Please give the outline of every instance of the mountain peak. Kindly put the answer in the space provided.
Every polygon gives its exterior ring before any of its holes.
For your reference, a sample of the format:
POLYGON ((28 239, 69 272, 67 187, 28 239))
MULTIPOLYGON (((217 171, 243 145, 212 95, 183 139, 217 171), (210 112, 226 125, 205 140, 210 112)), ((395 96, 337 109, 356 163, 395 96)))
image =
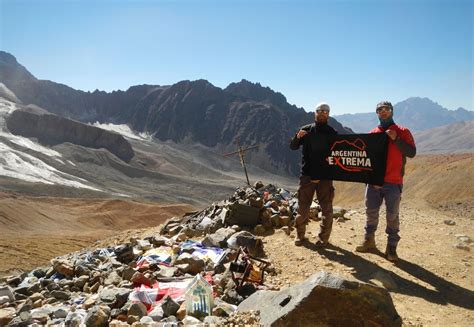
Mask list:
POLYGON ((14 65, 18 65, 18 63, 16 59, 13 55, 9 53, 4 51, 0 51, 0 63, 5 64, 14 65))
POLYGON ((287 104, 287 100, 282 94, 271 89, 272 88, 262 86, 260 83, 253 83, 243 78, 240 82, 236 83, 231 83, 223 90, 237 96, 247 98, 256 101, 263 101, 267 100, 278 105, 283 105, 287 104))
POLYGON ((17 84, 21 83, 26 80, 31 81, 36 79, 25 67, 18 63, 15 57, 9 53, 4 51, 0 51, 0 76, 2 76, 2 81, 8 88, 12 89, 11 85, 6 82, 9 81, 13 83, 13 84, 17 84))
POLYGON ((426 97, 410 97, 405 100, 398 103, 397 102, 397 106, 406 105, 410 106, 433 107, 438 107, 441 109, 446 109, 436 102, 426 97))
POLYGON ((204 79, 200 79, 196 80, 183 80, 177 83, 170 86, 168 90, 171 92, 178 92, 180 93, 192 91, 208 95, 216 93, 222 92, 222 89, 214 85, 208 81, 204 79))

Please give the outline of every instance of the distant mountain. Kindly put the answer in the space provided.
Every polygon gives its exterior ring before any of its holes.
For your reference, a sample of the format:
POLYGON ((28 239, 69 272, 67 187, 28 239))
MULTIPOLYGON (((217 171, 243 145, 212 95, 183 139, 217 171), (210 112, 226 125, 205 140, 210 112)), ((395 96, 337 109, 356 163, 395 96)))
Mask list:
POLYGON ((474 121, 464 121, 437 127, 427 130, 414 133, 414 137, 417 145, 417 153, 470 153, 474 152, 474 121))
MULTIPOLYGON (((147 133, 162 141, 170 140, 177 143, 190 144, 198 143, 222 153, 235 150, 235 142, 239 139, 241 146, 259 144, 259 150, 248 152, 248 161, 269 171, 287 174, 296 175, 299 170, 300 155, 288 149, 289 140, 300 126, 314 121, 314 114, 289 104, 283 95, 259 84, 244 80, 231 84, 225 89, 217 88, 206 80, 182 81, 170 86, 144 85, 133 86, 126 91, 116 91, 109 93, 101 91, 87 92, 79 91, 62 84, 37 79, 10 54, 0 51, 0 81, 9 89, 25 104, 35 104, 57 115, 87 123, 99 122, 104 123, 127 124, 135 131, 147 133)), ((352 133, 334 119, 330 119, 330 124, 341 133, 352 133)))
MULTIPOLYGON (((423 131, 435 127, 462 121, 469 121, 474 120, 474 112, 461 108, 454 110, 449 110, 427 98, 412 97, 405 100, 394 105, 394 119, 396 123, 408 127, 412 132, 423 131)), ((333 117, 346 126, 359 133, 366 133, 379 124, 374 108, 374 113, 364 113, 337 115, 333 117)))

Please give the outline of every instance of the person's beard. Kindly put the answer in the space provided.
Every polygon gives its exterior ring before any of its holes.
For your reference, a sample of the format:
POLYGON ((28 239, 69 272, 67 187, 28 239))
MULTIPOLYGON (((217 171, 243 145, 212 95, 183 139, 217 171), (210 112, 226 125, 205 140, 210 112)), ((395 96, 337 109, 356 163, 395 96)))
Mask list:
POLYGON ((328 118, 328 116, 316 115, 316 122, 319 123, 326 124, 328 121, 329 116, 328 118))

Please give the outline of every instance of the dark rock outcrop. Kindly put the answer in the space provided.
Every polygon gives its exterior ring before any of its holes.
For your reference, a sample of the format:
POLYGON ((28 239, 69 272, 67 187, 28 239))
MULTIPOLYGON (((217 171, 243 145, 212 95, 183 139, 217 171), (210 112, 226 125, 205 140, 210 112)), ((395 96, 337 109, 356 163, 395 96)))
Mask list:
POLYGON ((260 310, 261 322, 264 326, 401 326, 402 321, 395 308, 389 294, 385 289, 364 283, 346 280, 332 273, 321 271, 299 284, 279 291, 258 291, 242 302, 237 311, 260 310))
POLYGON ((134 152, 130 144, 122 135, 91 126, 55 115, 46 112, 39 109, 31 108, 17 109, 6 118, 7 128, 14 134, 29 137, 36 137, 41 143, 52 145, 67 142, 93 148, 104 148, 124 161, 128 162, 134 156, 134 152))
POLYGON ((268 87, 264 87, 259 83, 253 83, 244 79, 237 83, 232 83, 228 85, 225 89, 225 91, 239 97, 243 99, 250 99, 257 102, 262 101, 267 101, 270 103, 284 107, 288 106, 287 101, 283 94, 274 91, 268 87))

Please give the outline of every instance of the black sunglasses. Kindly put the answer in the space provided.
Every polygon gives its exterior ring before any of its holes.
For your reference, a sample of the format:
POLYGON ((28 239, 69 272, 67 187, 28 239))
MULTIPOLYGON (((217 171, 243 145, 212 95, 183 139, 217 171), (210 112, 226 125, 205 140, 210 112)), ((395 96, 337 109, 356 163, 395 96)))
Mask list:
POLYGON ((381 107, 376 109, 376 113, 386 112, 390 112, 393 110, 389 107, 381 107))

